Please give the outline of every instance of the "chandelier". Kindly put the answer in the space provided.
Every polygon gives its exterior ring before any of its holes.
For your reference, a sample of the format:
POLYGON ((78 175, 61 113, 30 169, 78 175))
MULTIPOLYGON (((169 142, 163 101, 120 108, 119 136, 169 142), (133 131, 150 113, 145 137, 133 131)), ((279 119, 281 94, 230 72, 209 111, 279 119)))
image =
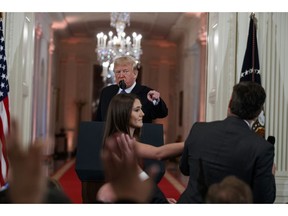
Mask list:
POLYGON ((97 34, 97 46, 95 51, 97 54, 97 58, 100 63, 106 65, 110 65, 113 61, 116 56, 129 55, 133 57, 139 61, 142 53, 141 45, 141 41, 142 35, 134 32, 132 35, 132 39, 130 36, 126 36, 126 33, 124 32, 126 25, 130 27, 130 13, 126 12, 112 12, 110 18, 111 20, 110 25, 116 29, 116 33, 114 36, 112 31, 108 32, 108 36, 102 32, 97 34))

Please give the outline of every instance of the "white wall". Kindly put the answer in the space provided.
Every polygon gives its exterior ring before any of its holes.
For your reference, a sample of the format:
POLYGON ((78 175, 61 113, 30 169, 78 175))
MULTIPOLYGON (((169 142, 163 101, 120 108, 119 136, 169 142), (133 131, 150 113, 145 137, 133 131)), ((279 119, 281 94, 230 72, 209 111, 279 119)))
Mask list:
POLYGON ((16 118, 21 129, 20 132, 20 136, 26 146, 29 144, 32 134, 31 130, 32 122, 32 103, 33 75, 34 41, 34 32, 35 18, 33 13, 5 13, 5 38, 6 50, 8 73, 10 88, 9 99, 10 97, 10 109, 11 117, 16 118))
MULTIPOLYGON (((183 90, 182 119, 182 126, 177 129, 177 134, 181 135, 184 141, 188 135, 192 125, 197 121, 204 121, 205 118, 203 110, 205 110, 205 97, 206 99, 205 91, 206 79, 205 81, 206 74, 205 61, 201 60, 202 55, 205 59, 207 40, 206 42, 207 17, 207 13, 192 13, 184 15, 182 22, 184 33, 179 44, 178 68, 176 72, 179 77, 179 83, 177 83, 177 96, 179 99, 179 92, 183 90), (203 36, 205 37, 203 41, 203 36)), ((179 109, 174 115, 177 115, 177 120, 179 121, 178 113, 179 109)), ((179 103, 178 108, 181 106, 179 103)))
POLYGON ((18 122, 20 127, 20 135, 25 146, 28 146, 33 139, 40 138, 46 142, 43 154, 48 155, 53 154, 54 142, 54 131, 51 127, 51 122, 52 114, 51 108, 53 101, 51 98, 51 71, 53 71, 51 59, 53 51, 53 45, 50 40, 51 36, 51 28, 50 30, 51 21, 46 13, 5 13, 5 35, 6 51, 8 67, 8 72, 10 87, 10 108, 11 116, 15 118, 18 122))
POLYGON ((91 121, 92 113, 92 100, 93 78, 93 65, 96 64, 97 58, 95 51, 96 41, 88 40, 80 41, 72 40, 59 41, 57 48, 58 61, 57 70, 56 72, 58 77, 57 88, 59 92, 59 121, 55 123, 57 128, 64 128, 67 133, 69 151, 71 152, 75 149, 77 142, 77 137, 79 112, 78 103, 83 103, 81 118, 82 121, 91 121))
POLYGON ((53 117, 54 110, 52 109, 54 105, 53 94, 52 75, 53 77, 53 57, 54 51, 53 32, 50 27, 52 21, 49 17, 47 13, 35 13, 35 27, 34 29, 35 33, 34 56, 34 62, 33 83, 34 87, 33 92, 33 107, 32 111, 33 115, 32 134, 32 140, 36 139, 41 138, 45 140, 45 144, 44 154, 49 155, 53 154, 55 142, 54 135, 54 128, 51 127, 53 121, 55 121, 53 117))

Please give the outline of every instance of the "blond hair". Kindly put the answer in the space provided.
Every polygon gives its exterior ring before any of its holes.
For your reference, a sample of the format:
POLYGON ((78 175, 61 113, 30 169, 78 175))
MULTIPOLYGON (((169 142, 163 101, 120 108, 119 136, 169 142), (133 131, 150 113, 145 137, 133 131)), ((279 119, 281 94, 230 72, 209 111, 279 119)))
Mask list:
POLYGON ((131 56, 119 56, 121 57, 116 57, 114 60, 114 69, 117 66, 122 65, 126 65, 124 64, 131 65, 134 71, 135 70, 137 69, 137 64, 136 59, 131 56))

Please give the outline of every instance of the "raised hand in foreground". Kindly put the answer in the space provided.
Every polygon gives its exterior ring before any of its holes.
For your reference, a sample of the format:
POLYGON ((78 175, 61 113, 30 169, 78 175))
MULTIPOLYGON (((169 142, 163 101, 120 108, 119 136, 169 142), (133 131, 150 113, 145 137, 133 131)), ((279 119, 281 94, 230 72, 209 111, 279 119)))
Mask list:
POLYGON ((108 137, 105 142, 103 150, 102 158, 104 166, 105 176, 113 189, 114 196, 115 202, 125 202, 146 203, 151 198, 152 188, 152 184, 151 180, 142 181, 139 176, 138 159, 135 150, 135 139, 129 137, 129 135, 121 133, 117 133, 112 136, 108 137))
POLYGON ((46 179, 42 165, 42 143, 38 141, 30 145, 25 149, 20 145, 18 128, 16 123, 13 119, 11 122, 11 128, 9 136, 7 138, 7 151, 10 167, 8 178, 9 186, 8 194, 11 202, 16 203, 39 203, 43 202, 45 192, 47 188, 46 185, 46 179))

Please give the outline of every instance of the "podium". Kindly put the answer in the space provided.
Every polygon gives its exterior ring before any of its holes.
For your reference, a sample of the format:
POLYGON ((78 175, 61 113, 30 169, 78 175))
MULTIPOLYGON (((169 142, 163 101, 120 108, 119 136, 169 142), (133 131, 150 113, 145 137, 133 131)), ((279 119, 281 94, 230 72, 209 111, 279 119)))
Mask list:
MULTIPOLYGON (((80 122, 78 136, 78 142, 77 146, 76 159, 75 170, 79 178, 82 182, 82 194, 83 202, 93 202, 96 195, 94 194, 95 190, 97 192, 105 180, 104 172, 100 154, 102 146, 105 122, 90 121, 92 122, 80 122), (94 185, 94 189, 83 189, 83 183, 92 182, 94 185), (87 193, 90 193, 89 197, 87 200, 87 193), (90 191, 94 190, 94 192, 90 191)), ((164 144, 163 135, 163 125, 159 124, 148 123, 144 123, 141 132, 141 136, 139 141, 148 144, 155 146, 160 146, 164 144)), ((162 161, 147 159, 143 159, 144 170, 149 170, 151 166, 157 166, 158 172, 154 180, 158 183, 161 179, 165 173, 165 163, 162 161)))
POLYGON ((103 167, 100 155, 102 146, 102 142, 104 130, 104 122, 80 122, 79 130, 78 135, 78 139, 76 157, 75 169, 79 179, 82 181, 104 181, 104 176, 103 167))

